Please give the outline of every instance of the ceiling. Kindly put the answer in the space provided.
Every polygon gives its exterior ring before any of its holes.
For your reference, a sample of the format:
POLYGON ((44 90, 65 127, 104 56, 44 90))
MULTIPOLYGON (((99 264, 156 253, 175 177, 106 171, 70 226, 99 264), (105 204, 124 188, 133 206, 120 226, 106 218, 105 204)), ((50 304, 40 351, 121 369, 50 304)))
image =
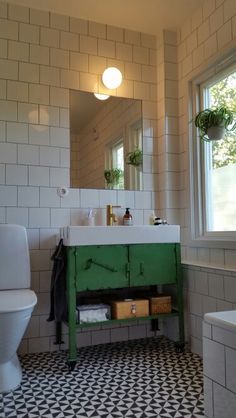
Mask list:
POLYGON ((34 8, 51 11, 57 13, 85 19, 97 22, 152 34, 158 34, 161 29, 175 29, 181 26, 182 23, 191 16, 204 0, 65 0, 32 0, 12 0, 13 3, 23 5, 34 8))

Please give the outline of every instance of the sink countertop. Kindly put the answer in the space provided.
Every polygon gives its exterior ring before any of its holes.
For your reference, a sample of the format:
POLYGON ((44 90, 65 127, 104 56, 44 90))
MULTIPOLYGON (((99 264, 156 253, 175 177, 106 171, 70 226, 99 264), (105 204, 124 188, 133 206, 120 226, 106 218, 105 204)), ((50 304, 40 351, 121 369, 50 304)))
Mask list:
POLYGON ((232 310, 230 311, 216 312, 212 313, 208 313, 204 315, 204 321, 212 325, 214 325, 232 332, 236 332, 236 310, 232 310))
POLYGON ((147 225, 141 225, 139 226, 67 226, 60 229, 60 237, 63 238, 63 242, 65 246, 73 246, 78 245, 82 246, 89 245, 134 244, 157 243, 180 243, 180 225, 161 225, 157 226, 147 225))

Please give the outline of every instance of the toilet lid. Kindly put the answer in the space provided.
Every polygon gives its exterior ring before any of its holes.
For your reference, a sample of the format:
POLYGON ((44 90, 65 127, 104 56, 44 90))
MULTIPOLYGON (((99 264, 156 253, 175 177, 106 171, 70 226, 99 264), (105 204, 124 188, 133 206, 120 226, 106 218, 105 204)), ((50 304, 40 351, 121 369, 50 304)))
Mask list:
POLYGON ((0 313, 14 312, 19 311, 33 307, 36 304, 37 300, 36 294, 31 290, 29 289, 21 289, 17 290, 6 290, 0 291, 0 313))

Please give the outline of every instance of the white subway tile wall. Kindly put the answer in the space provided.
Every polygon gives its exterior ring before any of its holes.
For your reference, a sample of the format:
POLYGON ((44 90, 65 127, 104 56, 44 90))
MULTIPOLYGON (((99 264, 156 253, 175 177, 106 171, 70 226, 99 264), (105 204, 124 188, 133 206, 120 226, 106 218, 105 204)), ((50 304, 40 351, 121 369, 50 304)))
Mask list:
MULTIPOLYGON (((204 2, 202 7, 199 7, 193 15, 181 28, 179 32, 178 55, 179 91, 179 134, 182 139, 180 142, 180 166, 187 180, 189 177, 189 167, 187 162, 189 157, 189 136, 188 113, 189 100, 188 89, 188 81, 206 69, 213 62, 232 48, 235 44, 236 35, 234 31, 236 16, 236 3, 228 0, 218 1, 212 1, 204 2)), ((235 254, 222 250, 210 249, 209 263, 215 265, 227 266, 228 265, 233 267, 235 254)), ((188 217, 182 225, 182 242, 184 246, 188 247, 189 233, 188 217)), ((187 198, 180 201, 180 205, 181 209, 189 209, 190 200, 189 195, 189 186, 187 181, 183 191, 187 198)), ((208 255, 203 253, 203 251, 199 251, 194 261, 207 262, 208 255)), ((189 261, 190 252, 184 249, 182 253, 186 254, 186 259, 189 261)))
MULTIPOLYGON (((136 223, 146 223, 153 207, 171 223, 181 223, 182 257, 189 262, 235 269, 235 251, 211 248, 207 250, 189 246, 189 171, 188 83, 191 78, 207 67, 209 63, 234 46, 236 37, 236 3, 228 0, 206 2, 199 6, 192 18, 183 24, 178 32, 164 31, 159 38, 145 34, 75 18, 0 2, 0 197, 0 221, 5 222, 10 218, 25 223, 29 230, 51 229, 56 230, 65 222, 83 224, 89 206, 96 210, 96 223, 105 222, 105 212, 102 206, 107 200, 108 196, 97 190, 77 190, 78 196, 73 192, 63 199, 56 195, 57 186, 69 186, 69 88, 93 91, 96 85, 103 94, 107 91, 99 80, 104 67, 115 64, 124 74, 124 83, 114 94, 143 100, 144 172, 144 187, 143 198, 137 193, 120 191, 109 197, 120 206, 131 206, 136 223), (9 212, 7 208, 21 208, 29 211, 16 211, 9 212)), ((222 270, 207 270, 207 280, 201 279, 192 292, 186 289, 192 311, 189 316, 189 323, 196 324, 197 330, 190 330, 193 350, 201 351, 201 340, 199 336, 199 319, 208 308, 228 308, 233 304, 230 278, 232 273, 223 273, 224 286, 222 291, 222 270), (215 288, 213 283, 212 274, 217 276, 215 288), (190 320, 190 315, 195 315, 195 320, 190 320)), ((38 328, 37 338, 25 338, 21 346, 23 351, 32 350, 55 349, 52 336, 41 335, 38 328)), ((33 280, 35 290, 40 293, 38 270, 34 269, 33 280)), ((80 334, 85 336, 81 344, 92 343, 91 332, 80 334)), ((45 311, 49 309, 48 300, 39 299, 39 308, 42 303, 45 311)), ((45 262, 44 270, 51 271, 44 254, 42 258, 45 262)), ((198 269, 190 266, 189 276, 198 269)), ((38 254, 45 250, 37 248, 38 254)))
MULTIPOLYGON (((181 224, 182 260, 188 262, 184 269, 186 277, 186 308, 188 320, 187 327, 192 350, 202 355, 202 341, 201 334, 197 333, 196 320, 202 322, 204 312, 235 309, 235 302, 234 291, 236 279, 235 267, 236 251, 222 248, 196 248, 189 245, 190 232, 189 228, 190 224, 189 165, 189 93, 188 86, 189 81, 205 70, 223 55, 230 51, 235 46, 236 34, 235 30, 236 16, 236 2, 228 0, 209 0, 200 5, 191 18, 181 26, 178 35, 178 52, 177 57, 179 81, 178 99, 179 107, 179 157, 180 169, 185 179, 180 195, 179 204, 181 211, 187 214, 180 219, 181 224), (211 269, 191 266, 191 263, 213 268, 211 269), (194 284, 194 288, 190 286, 190 282, 194 284), (196 321, 190 320, 194 317, 196 321)), ((212 417, 212 410, 207 411, 206 416, 212 417)))
MULTIPOLYGON (((151 176, 152 165, 150 158, 150 151, 153 147, 152 143, 155 138, 151 129, 156 120, 156 95, 152 93, 156 88, 156 63, 153 57, 156 46, 155 37, 123 29, 20 6, 0 1, 0 223, 10 222, 24 225, 27 229, 30 248, 32 276, 32 287, 38 295, 38 303, 20 348, 20 352, 32 352, 58 349, 54 345, 54 325, 46 322, 49 311, 49 299, 50 279, 52 264, 49 258, 56 245, 56 235, 59 231, 59 227, 69 224, 85 224, 88 208, 94 208, 96 224, 105 223, 105 205, 109 203, 118 204, 122 206, 118 214, 121 220, 125 206, 130 206, 136 224, 147 223, 153 206, 152 191, 156 188, 152 181, 146 182, 145 192, 89 190, 69 189, 69 195, 61 199, 57 194, 57 187, 70 185, 70 175, 69 88, 93 91, 98 84, 101 92, 104 88, 98 79, 107 66, 114 65, 122 70, 124 77, 124 84, 114 94, 144 99, 145 126, 150 127, 147 136, 149 154, 145 167, 146 174, 151 176), (134 89, 134 81, 138 83, 134 89)), ((135 338, 147 335, 150 325, 136 324, 133 330, 131 324, 126 327, 85 332, 79 333, 79 345, 94 344, 101 342, 135 338)), ((62 338, 67 342, 67 335, 62 338)), ((65 335, 68 329, 64 328, 65 335)))
POLYGON ((204 381, 204 398, 205 414, 206 418, 220 418, 223 416, 226 418, 230 418, 234 416, 236 404, 236 381, 235 376, 236 344, 235 333, 222 327, 205 322, 203 322, 203 343, 204 359, 203 363, 204 381))
MULTIPOLYGON (((236 309, 236 272, 231 271, 200 267, 197 267, 184 265, 183 273, 184 281, 186 309, 186 330, 191 346, 192 351, 202 356, 202 324, 204 313, 217 312, 228 310, 236 309)), ((217 336, 213 338, 218 341, 217 336)), ((226 345, 231 345, 225 342, 226 345)))

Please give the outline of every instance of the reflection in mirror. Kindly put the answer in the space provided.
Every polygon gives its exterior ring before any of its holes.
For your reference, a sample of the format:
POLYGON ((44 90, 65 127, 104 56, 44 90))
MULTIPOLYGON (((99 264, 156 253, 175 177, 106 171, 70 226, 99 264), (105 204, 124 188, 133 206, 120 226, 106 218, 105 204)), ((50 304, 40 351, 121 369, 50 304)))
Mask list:
POLYGON ((142 190, 142 104, 141 100, 137 100, 117 97, 109 97, 105 100, 100 100, 92 93, 70 90, 70 122, 71 156, 70 177, 71 187, 78 188, 142 190))

